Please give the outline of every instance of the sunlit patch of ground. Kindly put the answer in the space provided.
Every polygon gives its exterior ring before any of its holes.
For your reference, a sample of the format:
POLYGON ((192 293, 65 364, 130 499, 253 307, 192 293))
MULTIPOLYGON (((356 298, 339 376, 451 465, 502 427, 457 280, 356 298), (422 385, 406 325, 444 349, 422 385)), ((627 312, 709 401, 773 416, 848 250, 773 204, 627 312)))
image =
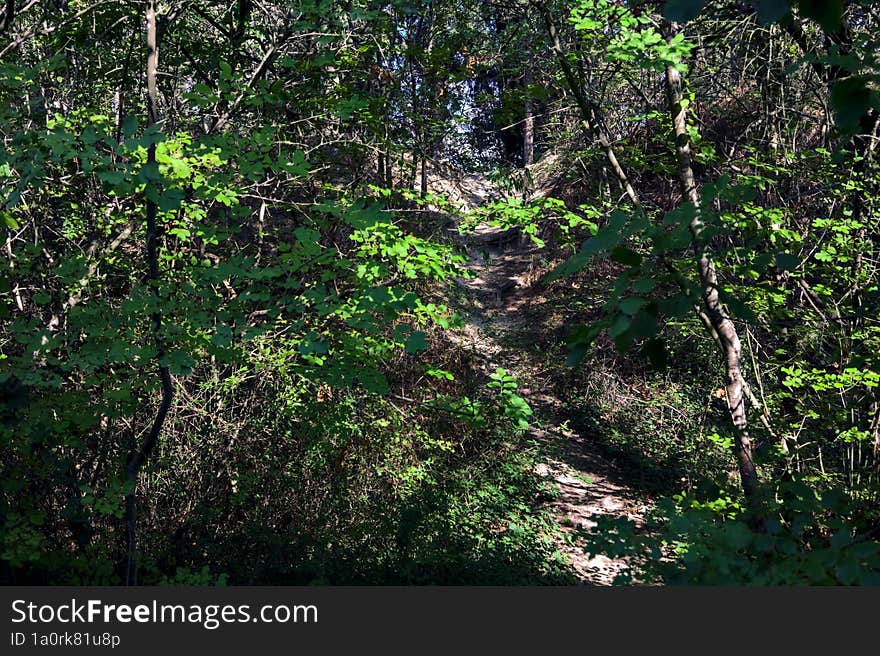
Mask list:
POLYGON ((621 483, 614 473, 614 466, 589 437, 570 430, 563 416, 563 402, 554 394, 551 382, 564 363, 549 363, 541 346, 563 327, 565 318, 546 297, 536 283, 544 272, 538 265, 537 251, 516 241, 500 246, 493 240, 502 231, 483 225, 462 238, 469 257, 468 267, 473 277, 456 279, 458 309, 465 317, 465 325, 451 336, 463 348, 469 349, 486 374, 500 366, 510 372, 520 383, 519 393, 529 402, 535 413, 535 422, 528 435, 548 453, 536 470, 557 493, 545 505, 560 529, 557 536, 558 548, 567 558, 585 584, 609 585, 630 566, 624 559, 584 553, 583 535, 596 527, 596 517, 625 518, 641 525, 645 510, 636 491, 621 483))

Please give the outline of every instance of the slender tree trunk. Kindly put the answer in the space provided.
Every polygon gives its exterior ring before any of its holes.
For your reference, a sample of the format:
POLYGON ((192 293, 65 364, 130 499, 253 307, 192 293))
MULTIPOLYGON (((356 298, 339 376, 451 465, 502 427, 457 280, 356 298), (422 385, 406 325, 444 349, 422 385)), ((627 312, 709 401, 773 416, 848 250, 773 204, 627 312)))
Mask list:
MULTIPOLYGON (((691 150, 686 121, 686 111, 682 104, 682 79, 679 71, 674 66, 666 66, 666 88, 670 114, 673 122, 680 188, 684 201, 692 203, 697 210, 689 227, 701 251, 698 260, 698 272, 704 289, 702 300, 703 309, 722 353, 726 376, 725 387, 729 410, 735 433, 734 445, 743 491, 747 497, 753 497, 757 488, 757 473, 753 458, 753 450, 748 431, 744 381, 741 365, 741 343, 736 327, 720 303, 716 269, 704 245, 700 245, 703 228, 700 212, 700 200, 692 166, 691 150)), ((669 37, 674 36, 678 27, 674 23, 670 26, 669 37)))
POLYGON ((524 111, 525 115, 523 131, 523 166, 526 167, 532 164, 534 160, 534 114, 533 101, 530 94, 530 88, 533 82, 533 69, 534 61, 533 54, 530 53, 529 61, 526 69, 524 82, 525 84, 525 102, 524 111))
POLYGON ((12 24, 16 14, 15 0, 6 0, 4 8, 2 13, 0 13, 0 34, 4 33, 12 24))
POLYGON ((427 156, 423 151, 421 158, 421 171, 420 194, 421 198, 425 198, 427 194, 428 183, 427 162, 427 156))
POLYGON ((600 109, 584 92, 566 58, 558 33, 557 29, 546 3, 539 3, 538 7, 544 20, 547 30, 551 40, 552 48, 560 66, 569 89, 573 95, 581 113, 581 126, 585 133, 599 142, 605 152, 608 161, 625 192, 635 206, 640 207, 640 201, 638 196, 616 156, 610 139, 603 125, 600 109))
POLYGON ((393 173, 391 151, 391 147, 388 133, 387 122, 384 131, 384 149, 385 171, 385 185, 389 190, 393 188, 393 173))
MULTIPOLYGON (((151 315, 152 335, 157 348, 158 373, 162 391, 161 401, 150 430, 144 441, 129 457, 125 470, 127 482, 129 487, 126 498, 126 509, 127 554, 125 579, 127 585, 137 585, 138 575, 138 560, 136 535, 137 523, 136 507, 137 503, 136 488, 140 471, 158 442, 164 421, 172 403, 173 395, 172 383, 168 367, 162 364, 165 351, 161 332, 162 316, 158 308, 159 292, 158 241, 156 220, 157 216, 157 205, 149 191, 149 184, 145 193, 147 277, 157 301, 157 308, 151 315)), ((157 22, 154 3, 150 2, 146 15, 147 69, 147 128, 156 124, 158 95, 157 86, 158 63, 157 22)), ((152 142, 147 151, 147 165, 156 164, 156 146, 152 142)))

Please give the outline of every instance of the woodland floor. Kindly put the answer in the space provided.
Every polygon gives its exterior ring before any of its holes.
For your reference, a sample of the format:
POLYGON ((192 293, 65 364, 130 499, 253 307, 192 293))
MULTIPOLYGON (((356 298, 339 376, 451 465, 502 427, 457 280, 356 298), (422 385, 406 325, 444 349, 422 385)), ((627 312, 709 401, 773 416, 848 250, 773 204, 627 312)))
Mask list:
MULTIPOLYGON (((501 367, 515 377, 519 384, 518 394, 528 402, 534 413, 527 437, 541 445, 542 458, 537 471, 557 493, 545 507, 560 529, 555 537, 559 551, 565 554, 583 584, 608 585, 629 566, 625 561, 600 555, 591 557, 584 553, 582 534, 596 528, 596 515, 627 519, 641 525, 645 507, 645 494, 626 484, 620 471, 591 435, 569 426, 581 424, 553 389, 565 363, 548 363, 544 346, 547 341, 549 309, 536 281, 538 255, 535 249, 516 240, 505 247, 488 247, 503 231, 482 224, 462 238, 469 255, 468 268, 474 277, 456 279, 456 287, 461 291, 455 304, 465 320, 465 325, 453 338, 474 355, 474 363, 487 375, 501 367)), ((468 194, 474 206, 479 200, 475 194, 468 194)))

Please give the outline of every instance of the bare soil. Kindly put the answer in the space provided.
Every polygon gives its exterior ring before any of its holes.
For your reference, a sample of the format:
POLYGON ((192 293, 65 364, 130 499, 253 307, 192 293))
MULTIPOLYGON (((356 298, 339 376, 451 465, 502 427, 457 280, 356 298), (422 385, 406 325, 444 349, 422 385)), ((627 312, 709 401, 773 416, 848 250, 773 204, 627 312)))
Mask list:
POLYGON ((502 231, 482 224, 472 233, 463 237, 470 259, 467 267, 474 277, 457 279, 459 311, 466 317, 466 325, 453 337, 473 353, 487 375, 502 366, 520 383, 519 393, 531 406, 535 414, 529 436, 544 447, 545 456, 536 471, 558 492, 546 506, 559 528, 555 540, 585 585, 610 585, 616 576, 629 568, 626 561, 601 555, 589 556, 584 552, 582 534, 595 529, 597 516, 629 519, 641 525, 645 507, 640 493, 622 483, 614 465, 588 435, 580 434, 569 427, 563 402, 554 394, 553 379, 564 373, 565 363, 548 362, 540 346, 547 338, 547 301, 536 284, 540 268, 537 250, 516 240, 499 249, 492 240, 502 231))

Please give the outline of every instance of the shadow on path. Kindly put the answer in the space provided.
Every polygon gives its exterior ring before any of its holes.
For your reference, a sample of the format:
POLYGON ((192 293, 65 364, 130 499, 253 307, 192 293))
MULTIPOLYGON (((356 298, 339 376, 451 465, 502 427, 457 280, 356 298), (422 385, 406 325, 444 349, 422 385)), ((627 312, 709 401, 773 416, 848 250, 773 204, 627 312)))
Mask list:
POLYGON ((497 367, 503 367, 517 379, 520 385, 519 393, 533 407, 535 422, 527 435, 543 448, 544 457, 536 471, 559 491, 545 506, 559 527, 558 547, 567 557, 584 584, 608 585, 629 567, 625 559, 585 554, 583 535, 596 528, 598 517, 629 520, 640 526, 644 524, 645 493, 627 484, 624 476, 600 443, 581 412, 571 413, 554 391, 553 372, 544 361, 542 345, 558 341, 561 325, 554 325, 548 299, 542 297, 533 284, 537 278, 538 251, 521 245, 518 240, 505 240, 504 232, 481 224, 473 233, 462 238, 470 258, 469 269, 474 277, 458 279, 455 284, 460 290, 459 309, 466 318, 466 324, 456 338, 462 346, 471 348, 487 374, 497 367))

